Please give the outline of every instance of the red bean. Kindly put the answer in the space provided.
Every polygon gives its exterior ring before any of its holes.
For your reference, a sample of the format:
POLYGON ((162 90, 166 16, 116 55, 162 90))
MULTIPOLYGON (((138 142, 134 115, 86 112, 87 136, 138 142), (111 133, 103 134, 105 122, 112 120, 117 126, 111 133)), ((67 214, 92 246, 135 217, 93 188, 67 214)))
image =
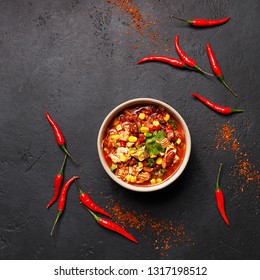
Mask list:
POLYGON ((184 134, 180 132, 178 132, 175 134, 176 138, 180 138, 183 142, 185 139, 184 134))

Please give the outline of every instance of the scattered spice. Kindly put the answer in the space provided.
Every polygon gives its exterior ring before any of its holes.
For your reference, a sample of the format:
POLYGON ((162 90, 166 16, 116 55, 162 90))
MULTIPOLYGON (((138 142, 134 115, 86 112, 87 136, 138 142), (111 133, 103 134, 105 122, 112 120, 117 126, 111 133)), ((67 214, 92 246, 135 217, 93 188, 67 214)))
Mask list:
POLYGON ((186 233, 184 225, 180 223, 174 222, 168 219, 159 219, 150 215, 148 212, 144 213, 138 213, 134 210, 130 210, 122 206, 118 203, 113 203, 110 209, 112 215, 121 226, 125 228, 132 228, 142 233, 143 238, 146 239, 149 245, 153 244, 154 251, 158 253, 162 256, 167 255, 167 250, 173 247, 176 247, 180 244, 190 245, 191 241, 190 234, 186 233))
MULTIPOLYGON (((258 181, 258 185, 259 184, 260 176, 259 171, 255 169, 257 168, 246 158, 244 159, 241 158, 238 162, 237 167, 238 165, 238 170, 239 174, 245 178, 247 184, 248 183, 252 181, 258 181)), ((242 158, 244 155, 244 157, 248 154, 242 154, 242 158)))
POLYGON ((124 34, 130 36, 136 31, 140 36, 138 40, 135 40, 133 48, 137 49, 141 46, 146 49, 153 53, 157 53, 159 50, 162 51, 168 52, 170 49, 167 43, 168 38, 160 38, 156 25, 159 21, 152 16, 148 14, 144 14, 141 10, 139 5, 135 4, 133 0, 107 0, 107 2, 110 6, 113 9, 117 12, 125 14, 130 22, 128 23, 129 31, 124 34))
POLYGON ((247 152, 243 151, 243 145, 240 144, 238 140, 235 136, 236 132, 235 127, 228 122, 224 123, 218 131, 216 138, 217 143, 216 148, 217 150, 232 151, 234 152, 235 165, 230 175, 238 176, 243 179, 244 183, 242 183, 241 191, 244 192, 246 186, 248 186, 252 182, 256 183, 258 187, 257 191, 259 191, 260 181, 260 172, 253 163, 251 163, 250 155, 247 152))
POLYGON ((226 124, 225 122, 219 130, 216 136, 217 144, 216 149, 218 150, 222 149, 226 151, 226 150, 230 150, 230 149, 237 152, 238 151, 240 150, 240 145, 238 141, 234 136, 235 132, 235 128, 228 122, 226 124))

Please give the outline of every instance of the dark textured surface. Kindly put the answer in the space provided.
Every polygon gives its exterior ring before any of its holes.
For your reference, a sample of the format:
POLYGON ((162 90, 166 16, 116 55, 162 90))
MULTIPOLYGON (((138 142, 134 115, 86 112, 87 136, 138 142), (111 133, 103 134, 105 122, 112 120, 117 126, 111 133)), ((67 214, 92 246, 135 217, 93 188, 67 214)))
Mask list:
POLYGON ((171 49, 169 53, 155 44, 159 54, 177 56, 171 41, 178 32, 184 50, 194 57, 204 69, 211 71, 205 50, 205 43, 210 41, 228 82, 238 94, 237 98, 233 97, 216 79, 154 63, 137 66, 136 62, 151 50, 152 41, 131 27, 131 17, 105 1, 60 0, 52 1, 8 1, 0 0, 0 122, 1 128, 0 147, 1 151, 0 166, 0 259, 256 259, 260 258, 259 195, 259 179, 248 182, 237 173, 234 151, 216 150, 216 135, 221 126, 229 121, 236 131, 235 136, 240 144, 241 152, 246 153, 256 172, 259 168, 259 102, 260 84, 259 19, 260 5, 258 0, 246 1, 201 1, 134 1, 139 7, 139 12, 159 20, 154 27, 161 38, 170 38, 167 42, 171 49), (168 103, 180 112, 189 126, 193 142, 191 158, 185 172, 177 182, 162 191, 148 194, 134 193, 119 187, 107 176, 99 161, 96 146, 97 133, 104 118, 114 107, 122 102, 134 97, 153 97, 168 103), (63 158, 62 153, 56 145, 51 129, 44 116, 46 109, 58 121, 67 139, 69 151, 78 159, 80 166, 76 167, 69 161, 66 170, 66 178, 79 174, 82 185, 100 205, 112 207, 114 202, 118 202, 122 207, 159 220, 172 221, 173 226, 183 225, 186 235, 182 238, 175 236, 176 241, 170 249, 162 250, 154 245, 154 239, 163 240, 163 234, 155 236, 149 230, 142 232, 134 228, 127 228, 140 241, 137 246, 120 236, 99 227, 85 209, 79 205, 75 185, 69 190, 67 206, 53 237, 49 235, 57 210, 56 205, 47 210, 46 205, 52 194, 52 182, 63 158), (190 18, 194 17, 219 18, 231 15, 231 21, 217 28, 197 29, 169 18, 170 14, 190 18), (246 109, 245 113, 225 117, 216 114, 191 97, 191 91, 198 92, 218 103, 246 109), (230 229, 225 225, 216 209, 214 194, 215 180, 219 162, 223 163, 221 182, 226 198, 227 211, 231 222, 230 229))

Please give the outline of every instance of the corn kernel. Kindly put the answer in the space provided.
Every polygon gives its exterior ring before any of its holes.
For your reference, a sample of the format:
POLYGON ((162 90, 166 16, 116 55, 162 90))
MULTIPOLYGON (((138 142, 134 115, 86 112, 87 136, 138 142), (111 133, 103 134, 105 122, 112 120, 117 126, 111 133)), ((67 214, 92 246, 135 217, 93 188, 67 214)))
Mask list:
POLYGON ((111 136, 112 140, 119 140, 120 139, 120 135, 119 134, 115 134, 111 136))
POLYGON ((123 125, 119 124, 117 125, 116 126, 116 130, 118 131, 122 130, 122 126, 123 125))
POLYGON ((135 148, 131 148, 131 146, 128 150, 128 154, 132 154, 136 152, 136 149, 135 148))
POLYGON ((139 168, 143 168, 143 163, 142 162, 138 162, 138 166, 139 168))
POLYGON ((156 184, 156 180, 155 179, 151 179, 150 182, 152 184, 156 184))
POLYGON ((158 120, 154 120, 153 123, 154 126, 159 126, 160 124, 158 120))
POLYGON ((161 178, 157 178, 156 181, 158 183, 162 183, 162 179, 161 178))
POLYGON ((123 162, 126 162, 127 161, 127 157, 123 155, 124 156, 120 156, 120 160, 123 162))
POLYGON ((136 176, 131 176, 130 182, 133 183, 135 183, 137 179, 136 176))
POLYGON ((164 119, 166 122, 170 119, 170 115, 167 113, 164 118, 164 119))
POLYGON ((152 155, 151 153, 150 158, 156 158, 157 156, 153 154, 152 155))
POLYGON ((130 182, 131 180, 132 175, 128 174, 126 177, 127 182, 130 182))
POLYGON ((180 144, 182 140, 179 138, 176 140, 176 144, 179 145, 180 145, 180 144))
POLYGON ((144 127, 144 126, 140 128, 140 132, 144 133, 149 132, 149 128, 148 127, 144 127))
POLYGON ((144 113, 140 113, 139 115, 139 119, 144 120, 146 116, 144 113))
POLYGON ((161 165, 162 163, 162 157, 159 157, 158 159, 157 157, 156 164, 161 165))
POLYGON ((139 150, 137 153, 138 157, 142 156, 144 153, 144 151, 143 150, 139 150))
POLYGON ((132 143, 138 142, 137 141, 137 137, 133 136, 129 136, 128 141, 132 143))

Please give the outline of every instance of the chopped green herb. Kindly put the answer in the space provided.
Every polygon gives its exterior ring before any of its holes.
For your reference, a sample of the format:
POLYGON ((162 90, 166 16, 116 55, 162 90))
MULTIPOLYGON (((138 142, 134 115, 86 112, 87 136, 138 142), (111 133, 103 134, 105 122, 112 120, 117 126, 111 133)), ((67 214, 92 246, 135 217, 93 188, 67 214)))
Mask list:
POLYGON ((147 164, 145 164, 149 167, 154 167, 155 164, 155 160, 150 158, 147 160, 147 164))
POLYGON ((151 155, 157 155, 162 152, 164 152, 164 150, 161 145, 161 144, 154 141, 154 142, 146 144, 146 148, 147 152, 151 155))
POLYGON ((150 138, 154 135, 150 132, 146 132, 145 135, 146 138, 150 138))
POLYGON ((172 126, 173 130, 176 130, 177 128, 177 123, 173 120, 171 119, 167 122, 172 126))
POLYGON ((117 164, 113 164, 110 169, 113 173, 117 168, 118 167, 117 164))
POLYGON ((163 140, 166 136, 165 132, 163 130, 159 130, 155 136, 156 140, 163 140))
POLYGON ((159 132, 155 131, 153 133, 153 137, 150 138, 146 140, 146 145, 145 147, 148 153, 150 154, 157 155, 162 152, 164 152, 164 150, 161 145, 160 143, 156 142, 156 141, 164 139, 166 135, 164 131, 162 130, 157 131, 159 132))
POLYGON ((163 176, 165 173, 166 172, 165 169, 160 169, 159 172, 160 176, 163 176))

